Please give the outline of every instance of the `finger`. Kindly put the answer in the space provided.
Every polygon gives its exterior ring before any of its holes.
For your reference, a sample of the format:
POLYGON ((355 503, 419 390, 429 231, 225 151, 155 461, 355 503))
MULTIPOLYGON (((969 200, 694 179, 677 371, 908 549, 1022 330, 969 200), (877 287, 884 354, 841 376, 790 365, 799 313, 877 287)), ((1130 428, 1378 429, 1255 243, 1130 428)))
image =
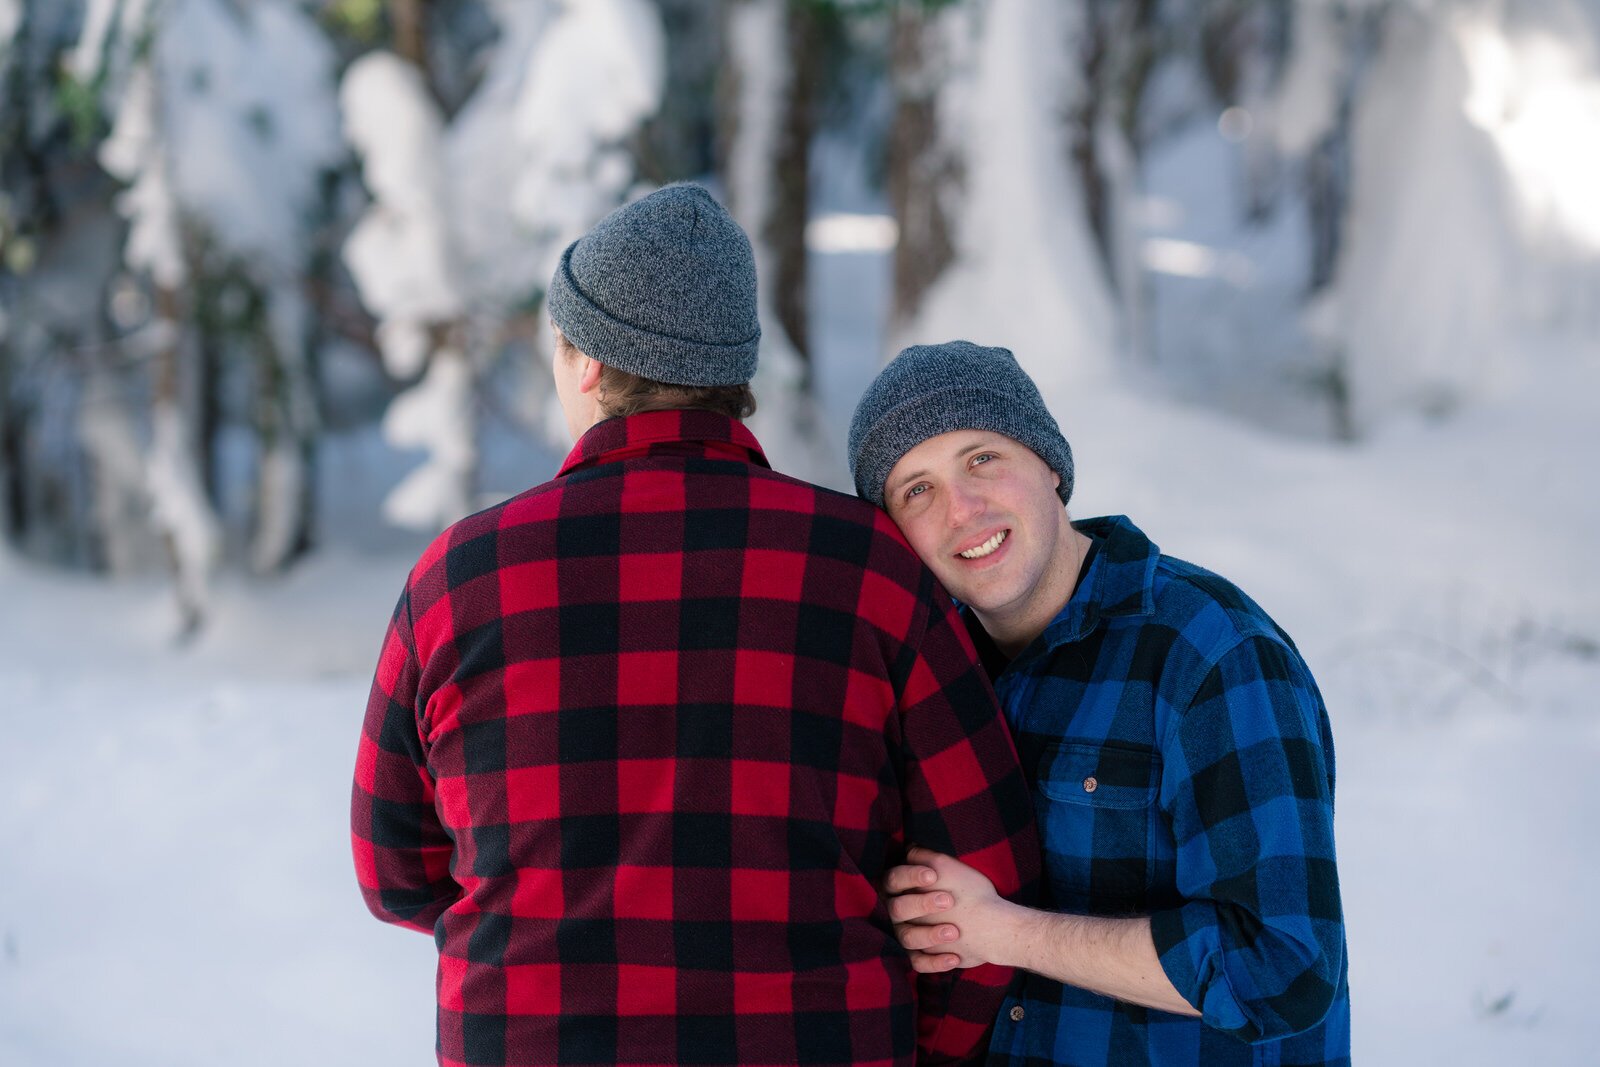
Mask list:
POLYGON ((927 925, 907 924, 896 927, 896 934, 903 947, 911 951, 941 950, 950 943, 959 939, 959 931, 956 926, 947 923, 938 925, 927 925))
POLYGON ((944 953, 934 954, 922 952, 913 952, 911 956, 911 963, 914 970, 919 973, 943 973, 960 967, 961 959, 958 954, 944 953))
POLYGON ((913 845, 908 849, 907 856, 908 863, 921 865, 933 868, 938 860, 948 858, 945 854, 937 852, 919 845, 913 845))
POLYGON ((890 895, 926 888, 936 881, 937 873, 927 866, 903 865, 891 869, 885 879, 885 888, 890 895))
POLYGON ((947 892, 912 892, 890 898, 888 908, 892 921, 896 923, 912 922, 949 909, 954 905, 953 897, 947 892))

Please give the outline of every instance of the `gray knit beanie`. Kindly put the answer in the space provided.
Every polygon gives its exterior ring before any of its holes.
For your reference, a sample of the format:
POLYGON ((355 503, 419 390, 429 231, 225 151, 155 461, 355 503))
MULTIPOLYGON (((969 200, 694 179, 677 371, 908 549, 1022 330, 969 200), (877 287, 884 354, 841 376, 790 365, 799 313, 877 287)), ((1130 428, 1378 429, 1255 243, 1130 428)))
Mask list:
POLYGON ((854 413, 848 440, 850 464, 858 495, 881 507, 884 503, 884 484, 894 466, 906 453, 928 439, 952 431, 968 429, 992 430, 1027 446, 1061 477, 1057 492, 1064 505, 1070 499, 1074 482, 1074 464, 1070 448, 1035 385, 1008 349, 957 341, 907 348, 894 358, 868 387, 854 413))
POLYGON ((565 250, 547 293, 548 312, 558 328, 580 351, 601 363, 659 382, 695 386, 735 385, 748 382, 755 373, 759 335, 754 257, 746 234, 703 187, 677 183, 614 211, 565 250))

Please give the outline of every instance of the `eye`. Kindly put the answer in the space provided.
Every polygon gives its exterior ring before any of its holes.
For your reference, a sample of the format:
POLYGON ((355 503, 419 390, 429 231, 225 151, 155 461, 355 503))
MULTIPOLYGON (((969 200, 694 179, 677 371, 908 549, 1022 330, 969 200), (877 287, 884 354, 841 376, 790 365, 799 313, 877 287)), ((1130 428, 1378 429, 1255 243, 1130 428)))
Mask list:
POLYGON ((906 490, 905 495, 905 499, 909 500, 921 495, 930 487, 925 483, 919 483, 906 490))
POLYGON ((997 458, 996 454, 990 453, 981 453, 973 457, 972 464, 974 466, 988 462, 997 458))

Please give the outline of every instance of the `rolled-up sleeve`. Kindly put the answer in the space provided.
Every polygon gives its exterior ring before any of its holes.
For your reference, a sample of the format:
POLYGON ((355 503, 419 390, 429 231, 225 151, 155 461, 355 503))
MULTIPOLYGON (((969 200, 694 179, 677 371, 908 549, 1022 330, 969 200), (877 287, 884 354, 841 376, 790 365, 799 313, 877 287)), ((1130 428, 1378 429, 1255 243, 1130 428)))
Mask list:
POLYGON ((1183 904, 1151 914, 1152 932, 1162 967, 1178 991, 1202 1013, 1205 1023, 1249 1042, 1273 1040, 1309 1029, 1322 1020, 1337 996, 1344 971, 1344 933, 1333 837, 1333 754, 1322 701, 1303 662, 1293 648, 1269 637, 1250 637, 1218 656, 1172 725, 1165 749, 1161 800, 1177 842, 1177 888, 1183 904))

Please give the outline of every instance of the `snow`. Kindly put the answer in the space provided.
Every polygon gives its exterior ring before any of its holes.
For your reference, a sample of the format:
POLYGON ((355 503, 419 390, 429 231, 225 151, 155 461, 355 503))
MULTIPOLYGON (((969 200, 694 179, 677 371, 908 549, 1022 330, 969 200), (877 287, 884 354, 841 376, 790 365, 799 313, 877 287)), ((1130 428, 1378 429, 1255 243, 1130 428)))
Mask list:
POLYGON ((443 168, 442 119, 418 69, 389 52, 373 52, 353 63, 341 83, 340 102, 346 136, 361 158, 363 179, 374 201, 346 239, 343 257, 369 311, 379 320, 378 339, 389 374, 404 380, 420 373, 428 355, 427 323, 451 319, 462 312, 465 301, 454 281, 457 275, 446 197, 447 180, 443 168))
POLYGON ((1494 394, 1522 369, 1521 337, 1593 330, 1597 320, 1593 295, 1600 283, 1600 220, 1592 192, 1600 175, 1600 93, 1593 22, 1567 0, 1540 0, 1511 13, 1497 4, 1462 4, 1432 15, 1398 8, 1388 21, 1382 46, 1356 104, 1348 243, 1331 293, 1307 315, 1310 332, 1346 355, 1358 420, 1368 427, 1402 409, 1445 409, 1494 394))
POLYGON ((633 173, 619 145, 634 128, 658 109, 665 82, 665 37, 659 17, 646 0, 569 0, 539 47, 513 116, 518 143, 533 153, 537 164, 525 170, 512 190, 513 212, 528 226, 559 224, 574 239, 618 201, 633 173))
POLYGON ((1347 354, 1359 418, 1368 425, 1402 407, 1449 408, 1462 398, 1496 387, 1508 330, 1505 294, 1514 290, 1512 266, 1517 250, 1514 223, 1504 208, 1508 196, 1489 138, 1464 115, 1461 104, 1471 84, 1455 31, 1437 21, 1395 19, 1358 108, 1352 152, 1355 164, 1347 248, 1331 296, 1335 310, 1321 313, 1342 323, 1333 341, 1347 354))
POLYGON ((476 370, 489 364, 504 326, 544 290, 565 246, 623 200, 634 174, 621 143, 658 108, 665 75, 664 35, 657 12, 644 0, 503 0, 490 6, 502 33, 477 91, 448 124, 417 69, 389 52, 374 52, 352 63, 339 91, 346 133, 360 156, 372 204, 346 241, 343 255, 367 308, 378 318, 377 339, 392 377, 425 379, 396 400, 384 423, 391 444, 433 450, 383 507, 392 521, 435 530, 471 510, 476 445, 472 396, 476 370), (453 350, 437 349, 429 327, 451 324, 453 350))
MULTIPOLYGON (((916 339, 1008 343, 1036 374, 1079 460, 1073 514, 1127 513, 1165 549, 1234 578, 1294 635, 1326 694, 1337 744, 1339 861, 1349 932, 1356 1060, 1376 1064, 1588 1064, 1600 1034, 1587 990, 1600 949, 1600 865, 1589 846, 1600 811, 1600 727, 1592 695, 1600 690, 1600 501, 1590 489, 1600 448, 1600 351, 1592 316, 1591 181, 1592 40, 1583 34, 1484 36, 1474 10, 1437 30, 1401 28, 1357 104, 1356 186, 1346 267, 1309 327, 1321 343, 1347 345, 1377 417, 1357 444, 1284 434, 1179 401, 1135 372, 1108 369, 1117 330, 1077 208, 1055 193, 1054 119, 1011 57, 1056 46, 1066 16, 1043 0, 995 0, 971 80, 955 88, 975 147, 961 219, 965 260, 929 298, 916 339), (1385 400, 1447 386, 1459 399, 1424 410, 1385 400), (1522 272, 1551 294, 1537 305, 1509 275, 1522 272)), ((401 442, 431 454, 416 473, 371 431, 326 438, 317 487, 327 543, 280 582, 220 577, 207 630, 179 647, 167 587, 155 579, 107 582, 35 569, 0 553, 0 720, 13 770, 0 784, 0 855, 17 858, 0 884, 0 1062, 19 1067, 328 1063, 390 1067, 433 1062, 433 947, 428 938, 379 925, 362 908, 348 852, 346 812, 359 725, 383 627, 422 541, 378 521, 384 496, 419 520, 458 487, 471 454, 471 374, 464 354, 446 345, 390 417, 401 442)), ((1304 219, 1289 209, 1255 229, 1237 223, 1244 149, 1207 122, 1179 123, 1146 161, 1138 223, 1162 358, 1300 358, 1296 295, 1305 280, 1304 219)), ((811 258, 820 422, 838 440, 884 336, 889 238, 880 203, 836 187, 839 168, 824 165, 811 258)), ((479 91, 498 100, 466 159, 509 132, 528 78, 510 65, 542 51, 568 6, 497 4, 508 31, 479 91)), ((1309 143, 1324 120, 1326 55, 1256 128, 1289 149, 1309 143)), ((496 482, 515 490, 553 474, 559 453, 491 436, 479 457, 496 482)), ((375 92, 376 125, 435 146, 464 144, 470 105, 448 130, 428 129, 423 108, 375 92)), ((385 348, 411 344, 418 372, 431 342, 399 313, 384 320, 385 348)), ((171 524, 208 552, 205 515, 171 524)), ((460 210, 431 193, 414 200, 423 214, 460 210)), ((137 115, 115 139, 137 158, 137 115)), ((392 190, 404 204, 416 172, 392 190)))
POLYGON ((108 173, 132 185, 117 197, 118 209, 131 224, 123 259, 135 272, 147 272, 158 287, 173 290, 181 286, 189 273, 183 252, 179 203, 160 150, 157 127, 159 106, 156 78, 147 66, 141 66, 132 72, 109 137, 100 148, 100 162, 108 173))
POLYGON ((103 4, 94 5, 68 66, 85 81, 103 69, 112 74, 135 53, 147 25, 153 32, 147 59, 137 60, 119 100, 113 134, 102 148, 101 160, 108 172, 134 186, 120 203, 135 225, 128 251, 129 266, 150 268, 162 285, 182 276, 178 212, 195 221, 228 253, 268 275, 285 275, 301 269, 307 254, 308 216, 314 204, 319 175, 344 154, 332 108, 334 49, 310 17, 286 0, 262 0, 242 10, 221 0, 175 0, 165 5, 133 4, 115 14, 103 4))
POLYGON ((964 146, 968 179, 957 221, 958 261, 933 285, 918 316, 899 339, 904 345, 966 337, 1017 349, 1018 359, 1043 387, 1064 387, 1102 374, 1121 344, 1107 284, 1093 251, 1093 238, 1077 195, 1078 184, 1070 172, 1069 125, 1062 119, 1077 88, 1053 56, 1072 42, 1074 7, 1049 0, 993 0, 984 10, 975 68, 968 81, 956 80, 941 90, 940 108, 964 146), (1030 352, 1017 341, 1034 336, 1059 339, 1048 350, 1030 352), (1049 294, 1049 299, 1029 299, 1028 293, 1049 294))
POLYGON ((151 506, 158 526, 168 538, 175 565, 178 597, 185 610, 197 614, 185 623, 198 622, 198 614, 207 603, 210 575, 221 554, 222 530, 206 496, 189 450, 184 446, 190 432, 177 408, 172 403, 157 403, 152 414, 152 441, 147 459, 147 481, 151 506))
POLYGON ((1290 54, 1285 67, 1284 83, 1270 106, 1269 124, 1278 150, 1288 158, 1301 158, 1330 131, 1337 117, 1340 64, 1339 43, 1340 39, 1339 20, 1332 2, 1302 2, 1295 7, 1290 54))
POLYGON ((474 510, 470 489, 477 459, 472 372, 465 354, 450 347, 435 351, 422 382, 393 400, 384 417, 383 428, 386 441, 398 449, 427 449, 427 460, 408 474, 383 502, 384 517, 403 527, 419 530, 438 530, 474 510))
POLYGON ((146 24, 155 0, 87 0, 80 37, 76 45, 68 51, 64 59, 65 69, 81 83, 88 84, 105 68, 119 68, 127 56, 127 50, 115 48, 116 44, 130 36, 136 36, 146 24))
POLYGON ((448 128, 445 149, 452 185, 452 208, 470 293, 476 305, 491 313, 519 305, 544 289, 566 245, 624 199, 633 178, 633 168, 619 147, 636 127, 658 109, 664 82, 665 37, 655 10, 641 0, 605 0, 596 3, 502 0, 491 7, 502 34, 477 91, 448 128))
POLYGON ((0 60, 4 59, 6 53, 9 49, 10 42, 16 30, 20 25, 22 17, 22 11, 19 0, 0 0, 0 60))
POLYGON ((1600 45, 1595 25, 1569 0, 1547 0, 1535 7, 1544 17, 1531 27, 1511 30, 1484 16, 1463 19, 1457 31, 1471 84, 1464 106, 1469 119, 1487 133, 1503 161, 1514 201, 1511 207, 1526 251, 1516 271, 1520 310, 1539 322, 1578 323, 1591 330, 1600 320, 1593 296, 1600 283, 1600 204, 1592 193, 1600 184, 1600 45))
POLYGON ((776 315, 774 289, 777 277, 765 235, 773 208, 769 195, 776 186, 774 171, 783 107, 793 73, 787 62, 788 12, 781 0, 755 0, 730 7, 726 24, 729 78, 738 96, 731 107, 734 133, 727 164, 727 207, 751 239, 758 281, 758 312, 762 327, 757 373, 751 384, 761 404, 750 423, 773 464, 809 480, 843 489, 850 483, 838 477, 840 458, 808 391, 808 369, 776 315))

